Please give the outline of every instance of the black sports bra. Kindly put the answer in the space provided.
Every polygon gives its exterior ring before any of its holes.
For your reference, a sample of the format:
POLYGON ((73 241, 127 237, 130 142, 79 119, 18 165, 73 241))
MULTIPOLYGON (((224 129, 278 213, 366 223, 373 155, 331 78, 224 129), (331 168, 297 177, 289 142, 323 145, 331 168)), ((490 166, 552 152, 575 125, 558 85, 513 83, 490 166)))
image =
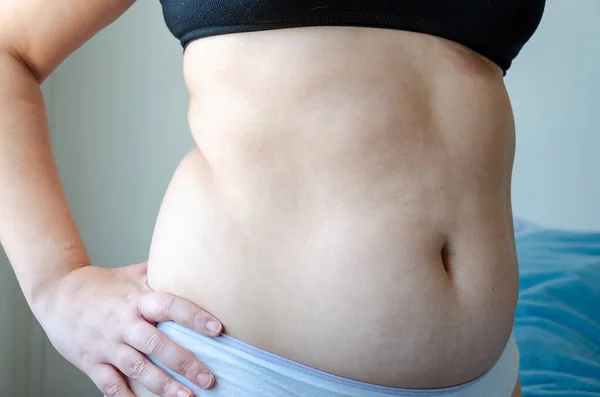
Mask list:
POLYGON ((481 54, 499 65, 506 73, 515 58, 536 30, 541 20, 545 6, 545 0, 160 0, 167 26, 184 48, 193 40, 216 35, 293 27, 330 25, 376 27, 419 32, 441 37, 457 42, 481 54))

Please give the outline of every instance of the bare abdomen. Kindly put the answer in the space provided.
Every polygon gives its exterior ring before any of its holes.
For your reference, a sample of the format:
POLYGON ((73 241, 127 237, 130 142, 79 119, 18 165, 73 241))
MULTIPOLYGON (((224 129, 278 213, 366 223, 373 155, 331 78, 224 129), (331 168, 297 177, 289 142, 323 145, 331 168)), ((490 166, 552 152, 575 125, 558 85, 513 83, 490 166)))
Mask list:
POLYGON ((514 148, 514 129, 506 93, 496 74, 482 65, 474 76, 467 58, 437 42, 439 74, 434 63, 422 63, 431 42, 409 57, 415 38, 409 34, 404 56, 393 59, 389 46, 396 45, 397 36, 381 37, 379 49, 333 29, 326 58, 311 69, 309 59, 318 59, 317 51, 328 42, 316 34, 322 44, 304 47, 300 37, 289 38, 298 45, 292 49, 272 43, 257 50, 259 39, 238 43, 210 41, 188 49, 188 83, 191 92, 190 125, 199 148, 186 157, 173 178, 158 218, 149 259, 149 283, 152 288, 172 292, 200 305, 223 321, 226 333, 253 345, 326 372, 371 383, 407 388, 438 388, 467 382, 486 372, 502 352, 511 331, 518 285, 510 203, 510 178, 514 148), (361 61, 360 51, 381 54, 377 63, 361 61), (234 54, 245 61, 237 68, 226 62, 234 54), (344 51, 331 55, 336 39, 344 51), (250 68, 257 77, 247 79, 250 68))
POLYGON ((474 208, 481 204, 473 203, 473 213, 463 215, 459 209, 453 218, 463 216, 472 218, 451 219, 436 223, 437 200, 425 200, 422 206, 410 201, 382 207, 357 206, 332 200, 331 206, 291 215, 267 204, 255 210, 263 219, 242 219, 227 208, 227 200, 219 194, 199 152, 194 152, 182 164, 171 185, 158 220, 149 261, 149 284, 155 289, 175 293, 196 303, 222 320, 228 334, 264 349, 328 372, 368 382, 408 388, 449 386, 470 380, 486 371, 501 352, 511 330, 516 293, 516 261, 512 244, 509 214, 501 208, 474 208))

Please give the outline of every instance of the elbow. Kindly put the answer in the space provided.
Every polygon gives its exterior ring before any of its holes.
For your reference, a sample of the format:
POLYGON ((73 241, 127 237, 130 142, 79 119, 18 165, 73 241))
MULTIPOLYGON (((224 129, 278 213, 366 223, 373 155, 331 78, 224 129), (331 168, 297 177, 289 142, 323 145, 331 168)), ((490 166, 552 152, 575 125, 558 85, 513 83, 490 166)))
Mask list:
POLYGON ((18 51, 10 49, 7 49, 6 52, 27 70, 31 73, 32 77, 41 85, 49 75, 48 73, 45 73, 35 66, 32 62, 28 61, 27 57, 22 54, 18 51))
POLYGON ((38 67, 37 68, 33 61, 32 63, 23 51, 19 51, 16 47, 11 45, 7 40, 0 40, 0 53, 5 54, 13 59, 17 62, 24 68, 31 73, 32 77, 40 84, 42 84, 49 74, 38 67))

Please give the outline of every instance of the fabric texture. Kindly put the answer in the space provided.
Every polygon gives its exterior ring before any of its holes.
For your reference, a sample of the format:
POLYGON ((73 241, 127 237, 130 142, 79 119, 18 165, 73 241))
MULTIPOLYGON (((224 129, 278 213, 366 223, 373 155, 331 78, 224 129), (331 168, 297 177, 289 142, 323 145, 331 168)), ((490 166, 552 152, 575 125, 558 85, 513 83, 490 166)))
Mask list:
POLYGON ((460 386, 434 390, 411 390, 374 385, 329 374, 262 350, 226 335, 215 338, 211 338, 195 332, 172 322, 158 324, 159 329, 176 343, 191 351, 215 373, 216 381, 214 388, 206 391, 200 390, 184 378, 174 373, 155 360, 151 358, 158 366, 187 386, 198 395, 208 397, 383 397, 398 396, 431 397, 510 397, 517 382, 519 355, 513 336, 494 367, 481 377, 472 382, 460 386))
POLYGON ((211 36, 224 34, 309 26, 358 26, 412 31, 442 37, 459 43, 474 50, 498 64, 506 72, 514 59, 536 30, 541 20, 546 0, 349 0, 161 0, 165 20, 169 29, 184 47, 194 40, 211 36))
POLYGON ((554 230, 527 223, 517 230, 526 231, 515 234, 521 274, 519 303, 517 309, 514 331, 521 357, 520 371, 524 397, 547 397, 560 396, 577 397, 600 396, 600 233, 554 230))
POLYGON ((581 397, 600 396, 600 233, 553 230, 522 219, 515 219, 515 233, 521 278, 519 300, 515 319, 514 338, 519 351, 510 344, 494 369, 502 374, 488 372, 488 381, 479 380, 479 386, 432 391, 419 391, 378 387, 333 376, 298 364, 255 348, 227 336, 215 339, 208 338, 172 323, 162 323, 157 326, 177 343, 192 351, 211 368, 215 370, 218 380, 216 388, 210 391, 200 391, 184 379, 158 364, 201 396, 214 397, 335 397, 434 396, 457 397, 510 396, 513 387, 506 387, 506 394, 495 394, 517 370, 514 360, 520 361, 520 374, 524 397, 581 397))

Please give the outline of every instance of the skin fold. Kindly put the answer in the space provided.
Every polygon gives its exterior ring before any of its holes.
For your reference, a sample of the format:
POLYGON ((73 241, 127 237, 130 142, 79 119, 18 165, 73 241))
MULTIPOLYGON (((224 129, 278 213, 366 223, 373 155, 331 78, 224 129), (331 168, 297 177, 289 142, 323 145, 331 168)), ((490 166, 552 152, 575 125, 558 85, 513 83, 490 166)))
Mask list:
POLYGON ((183 159, 168 188, 156 224, 147 264, 109 270, 92 266, 65 199, 51 151, 46 110, 39 86, 65 58, 130 7, 132 0, 108 0, 91 4, 69 0, 0 0, 0 208, 0 238, 32 310, 59 352, 90 377, 108 397, 176 396, 177 391, 190 392, 148 363, 143 354, 160 352, 168 366, 199 385, 198 375, 207 367, 154 331, 153 323, 173 320, 211 336, 222 331, 253 345, 326 372, 371 383, 407 388, 438 388, 475 380, 492 366, 504 348, 512 329, 518 286, 518 268, 514 245, 510 189, 515 140, 514 119, 500 68, 459 44, 421 34, 372 28, 318 27, 225 35, 198 40, 186 48, 183 71, 190 96, 189 125, 197 146, 183 159), (225 328, 211 334, 205 326, 218 318, 225 328))
POLYGON ((261 348, 330 373, 371 383, 408 388, 437 388, 468 382, 488 371, 503 350, 511 332, 518 287, 518 273, 513 234, 510 189, 515 140, 514 120, 502 73, 496 65, 458 44, 426 35, 380 29, 317 27, 221 36, 191 43, 184 56, 184 73, 190 95, 189 124, 198 147, 182 161, 168 189, 156 225, 149 260, 149 286, 188 298, 224 321, 226 333, 261 348))

